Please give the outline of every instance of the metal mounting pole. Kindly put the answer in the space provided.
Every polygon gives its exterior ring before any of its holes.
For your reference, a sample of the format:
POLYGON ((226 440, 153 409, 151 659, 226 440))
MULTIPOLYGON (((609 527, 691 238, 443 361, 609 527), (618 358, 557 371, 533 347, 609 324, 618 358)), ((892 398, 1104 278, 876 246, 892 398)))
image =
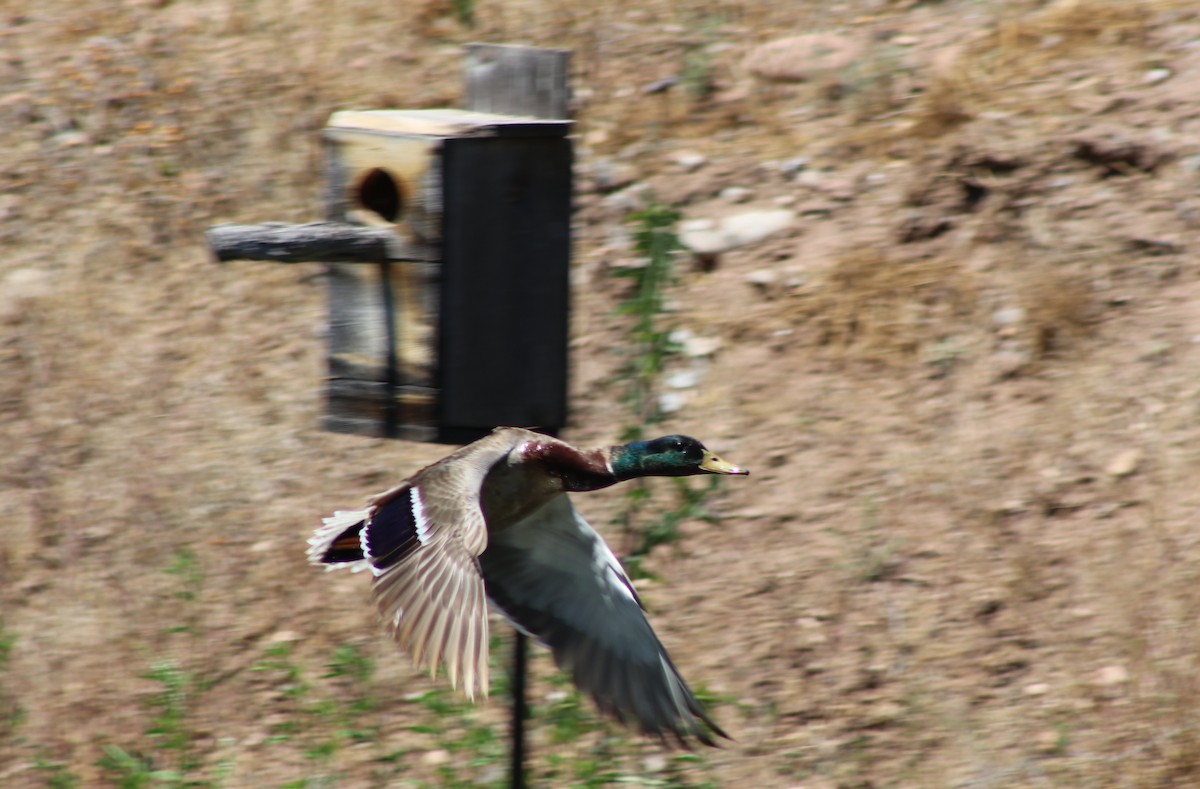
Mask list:
POLYGON ((525 789, 525 764, 524 732, 527 715, 526 684, 528 652, 528 637, 517 630, 514 639, 510 683, 512 702, 510 768, 510 786, 514 789, 525 789))

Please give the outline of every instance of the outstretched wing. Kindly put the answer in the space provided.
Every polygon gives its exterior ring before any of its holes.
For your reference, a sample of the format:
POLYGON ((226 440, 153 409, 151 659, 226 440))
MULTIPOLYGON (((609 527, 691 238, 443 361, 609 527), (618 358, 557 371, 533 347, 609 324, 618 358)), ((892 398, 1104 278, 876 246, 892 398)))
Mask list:
POLYGON ((489 541, 478 494, 488 470, 512 448, 513 437, 498 431, 418 473, 414 477, 371 501, 364 510, 334 513, 310 540, 309 561, 330 567, 347 566, 354 570, 370 570, 375 577, 371 595, 394 638, 418 665, 428 666, 432 674, 444 663, 449 682, 473 699, 477 691, 486 696, 488 689, 488 614, 478 559, 489 541))
POLYGON ((601 711, 625 722, 635 719, 644 732, 666 739, 671 734, 686 746, 692 736, 709 745, 715 745, 711 735, 728 736, 709 718, 684 681, 646 619, 636 592, 614 555, 602 539, 576 511, 565 494, 559 496, 518 523, 492 536, 487 549, 479 558, 488 597, 513 624, 550 647, 559 666, 571 674, 576 685, 591 696, 601 711))

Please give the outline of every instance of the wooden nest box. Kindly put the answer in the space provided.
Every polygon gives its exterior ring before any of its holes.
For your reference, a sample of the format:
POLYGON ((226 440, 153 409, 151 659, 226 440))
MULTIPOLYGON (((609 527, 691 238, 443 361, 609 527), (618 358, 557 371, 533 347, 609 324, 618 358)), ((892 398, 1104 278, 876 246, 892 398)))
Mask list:
POLYGON ((392 229, 411 258, 373 264, 333 262, 329 272, 330 319, 327 429, 370 435, 455 442, 470 441, 499 425, 528 426, 556 432, 566 420, 572 151, 567 136, 570 121, 449 109, 336 112, 324 132, 327 149, 327 213, 330 220, 392 229))

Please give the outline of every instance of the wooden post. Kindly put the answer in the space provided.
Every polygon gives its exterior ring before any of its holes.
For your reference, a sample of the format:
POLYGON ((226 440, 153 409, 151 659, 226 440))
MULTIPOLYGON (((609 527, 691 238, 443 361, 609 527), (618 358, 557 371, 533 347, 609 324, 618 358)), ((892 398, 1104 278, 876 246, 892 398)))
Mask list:
POLYGON ((467 45, 466 78, 466 108, 475 111, 553 119, 570 118, 569 52, 565 50, 539 49, 517 46, 475 43, 467 45))

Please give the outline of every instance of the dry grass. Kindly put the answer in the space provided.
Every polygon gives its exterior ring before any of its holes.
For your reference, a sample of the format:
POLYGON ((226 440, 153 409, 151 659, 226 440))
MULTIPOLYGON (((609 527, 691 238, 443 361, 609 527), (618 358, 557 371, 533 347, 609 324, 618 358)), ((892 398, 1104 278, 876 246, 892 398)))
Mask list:
POLYGON ((810 286, 781 307, 792 323, 803 324, 817 342, 851 358, 908 365, 925 348, 947 338, 975 308, 977 293, 971 275, 945 260, 903 260, 876 250, 868 249, 847 253, 833 259, 810 286))
POLYGON ((1027 335, 1022 339, 1039 356, 1063 351, 1084 337, 1088 336, 1095 327, 1098 319, 1098 311, 1091 283, 1083 275, 1057 272, 1050 267, 1027 268, 1017 276, 1017 302, 1026 311, 1027 319, 1021 329, 1027 335))
POLYGON ((943 136, 984 112, 1047 114, 1057 111, 1035 87, 1053 73, 1053 64, 1067 60, 1078 62, 1098 54, 1111 59, 1114 48, 1127 47, 1135 55, 1149 45, 1145 28, 1153 13, 1167 5, 1157 0, 1130 3, 1111 0, 1063 0, 1045 5, 1038 3, 1005 5, 994 21, 985 29, 967 36, 965 41, 939 54, 928 75, 929 83, 906 122, 906 132, 924 140, 943 136))

